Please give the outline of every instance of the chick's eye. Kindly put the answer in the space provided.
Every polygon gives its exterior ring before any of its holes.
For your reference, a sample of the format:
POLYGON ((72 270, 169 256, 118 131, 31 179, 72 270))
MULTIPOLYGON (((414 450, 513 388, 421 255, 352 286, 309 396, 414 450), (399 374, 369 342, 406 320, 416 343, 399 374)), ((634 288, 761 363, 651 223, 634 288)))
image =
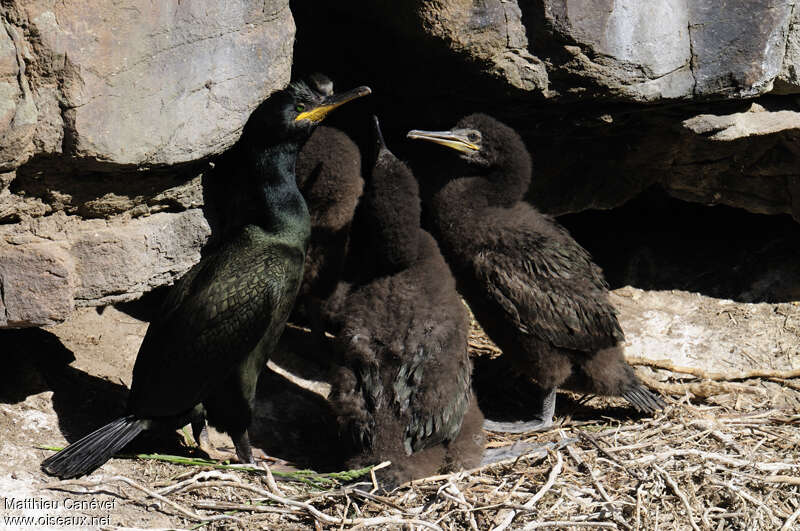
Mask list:
POLYGON ((297 112, 301 112, 305 110, 305 105, 301 103, 298 103, 295 108, 297 112))
POLYGON ((468 136, 469 141, 474 143, 479 141, 479 138, 477 134, 475 133, 470 133, 468 136))

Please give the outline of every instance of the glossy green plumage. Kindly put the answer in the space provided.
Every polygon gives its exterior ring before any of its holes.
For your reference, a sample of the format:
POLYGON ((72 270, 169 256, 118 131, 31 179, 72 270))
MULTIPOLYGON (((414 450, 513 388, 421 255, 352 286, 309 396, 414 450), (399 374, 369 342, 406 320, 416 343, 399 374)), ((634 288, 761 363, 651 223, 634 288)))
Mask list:
MULTIPOLYGON (((239 370, 248 357, 255 357, 247 364, 262 367, 281 333, 301 280, 306 242, 287 240, 253 225, 247 225, 232 239, 225 243, 215 252, 207 256, 178 282, 165 302, 158 320, 151 323, 134 367, 133 384, 129 402, 129 412, 144 417, 157 417, 180 414, 204 399, 224 379, 239 370), (176 378, 182 372, 188 377, 176 378)), ((249 386, 254 385, 260 370, 245 371, 245 379, 253 379, 249 386)))
POLYGON ((176 283, 147 331, 135 363, 127 416, 109 423, 42 462, 42 469, 59 477, 78 477, 101 465, 143 430, 178 428, 190 421, 197 435, 205 425, 205 420, 231 436, 240 461, 253 460, 248 437, 257 380, 282 332, 301 282, 310 229, 309 213, 295 183, 294 166, 298 148, 313 130, 313 124, 295 121, 297 98, 317 98, 307 105, 318 104, 325 98, 315 94, 304 84, 292 84, 289 89, 276 93, 253 113, 239 142, 220 160, 212 177, 219 191, 222 242, 207 248, 201 261, 176 283))

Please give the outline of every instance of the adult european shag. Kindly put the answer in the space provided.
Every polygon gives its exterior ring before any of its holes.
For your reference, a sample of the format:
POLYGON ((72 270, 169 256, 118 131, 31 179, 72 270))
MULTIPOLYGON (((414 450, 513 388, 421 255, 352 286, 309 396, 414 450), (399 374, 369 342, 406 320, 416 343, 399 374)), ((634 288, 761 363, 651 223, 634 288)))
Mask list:
POLYGON ((467 350, 468 314, 455 289, 455 282, 433 238, 420 227, 420 206, 417 183, 409 169, 386 148, 375 118, 378 154, 354 223, 353 253, 363 252, 358 276, 340 308, 341 329, 335 341, 345 363, 334 376, 330 398, 339 420, 345 445, 350 444, 348 466, 359 466, 391 459, 392 466, 380 472, 381 483, 386 488, 414 478, 429 475, 446 466, 475 466, 483 452, 482 416, 471 393, 471 365, 467 350))
POLYGON ((615 311, 608 299, 608 288, 601 271, 588 254, 560 225, 522 200, 531 180, 531 159, 520 137, 509 127, 486 115, 475 114, 462 119, 453 130, 440 132, 412 130, 407 134, 409 138, 429 141, 455 149, 460 153, 460 159, 445 160, 423 179, 423 199, 435 235, 456 277, 459 287, 482 327, 519 371, 537 381, 547 392, 537 422, 514 426, 486 423, 489 429, 521 431, 543 430, 551 427, 557 386, 598 394, 624 397, 640 411, 651 412, 664 407, 663 401, 644 387, 624 359, 622 346, 623 336, 615 311))
POLYGON ((174 285, 156 318, 151 322, 135 362, 127 415, 107 424, 42 462, 43 471, 64 478, 81 476, 97 468, 144 430, 174 429, 190 422, 198 443, 206 441, 205 420, 231 436, 240 462, 253 462, 248 434, 257 379, 284 326, 300 284, 309 230, 309 213, 295 183, 294 165, 297 152, 312 130, 331 110, 348 101, 371 92, 366 86, 338 95, 325 96, 299 81, 272 95, 253 112, 238 143, 222 158, 215 177, 227 179, 232 197, 225 239, 174 285))

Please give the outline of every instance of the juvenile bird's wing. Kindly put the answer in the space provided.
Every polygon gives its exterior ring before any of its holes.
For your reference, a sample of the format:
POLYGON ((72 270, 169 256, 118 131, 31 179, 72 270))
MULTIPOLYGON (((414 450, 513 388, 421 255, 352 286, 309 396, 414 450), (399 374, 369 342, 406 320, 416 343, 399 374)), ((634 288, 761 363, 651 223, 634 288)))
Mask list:
POLYGON ((351 378, 345 385, 335 385, 336 393, 332 392, 338 410, 343 411, 348 431, 358 447, 374 449, 386 444, 385 437, 401 437, 406 455, 455 438, 469 404, 471 367, 466 346, 466 309, 458 307, 465 314, 458 321, 440 316, 436 319, 415 316, 408 321, 396 314, 386 315, 387 320, 394 319, 398 322, 387 328, 393 334, 378 334, 366 324, 349 322, 337 339, 351 378))
POLYGON ((159 316, 151 323, 140 349, 134 368, 129 410, 140 417, 166 416, 184 413, 202 400, 214 383, 222 381, 256 346, 266 331, 285 320, 294 298, 302 271, 302 251, 280 245, 265 245, 256 227, 246 227, 236 237, 205 257, 178 281, 165 301, 159 316))
POLYGON ((464 344, 464 353, 452 352, 431 352, 439 347, 428 344, 418 348, 416 353, 401 368, 393 385, 394 406, 399 408, 401 412, 408 415, 409 421, 406 427, 403 442, 407 454, 431 447, 446 441, 453 440, 459 433, 464 416, 469 405, 471 368, 464 344), (451 359, 442 359, 447 355, 451 359))
POLYGON ((588 253, 559 226, 553 225, 542 231, 527 230, 523 225, 493 232, 488 242, 477 249, 471 261, 474 274, 489 301, 524 334, 530 334, 559 347, 583 351, 593 351, 612 346, 624 338, 614 310, 608 299, 606 283, 599 267, 592 262, 588 253))

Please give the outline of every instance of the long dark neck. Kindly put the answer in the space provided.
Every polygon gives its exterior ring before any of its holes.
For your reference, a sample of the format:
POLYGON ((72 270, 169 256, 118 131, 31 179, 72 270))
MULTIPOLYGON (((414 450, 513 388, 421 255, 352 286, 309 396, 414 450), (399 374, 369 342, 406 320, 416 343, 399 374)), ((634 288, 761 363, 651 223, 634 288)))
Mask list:
POLYGON ((310 231, 310 219, 306 204, 296 185, 295 170, 296 157, 300 147, 296 142, 285 142, 262 149, 250 148, 245 156, 249 157, 252 170, 248 175, 248 188, 253 195, 254 207, 252 213, 254 217, 253 222, 269 233, 284 235, 301 241, 305 247, 310 231))
POLYGON ((498 158, 498 162, 489 168, 488 180, 494 187, 495 192, 490 202, 494 205, 508 207, 512 206, 523 199, 530 185, 532 174, 532 166, 531 157, 520 140, 518 147, 516 142, 509 142, 504 153, 498 158))
POLYGON ((454 170, 451 165, 439 178, 441 187, 435 195, 447 195, 450 201, 456 201, 456 195, 461 208, 478 209, 489 207, 510 207, 522 200, 529 187, 532 175, 532 165, 530 156, 520 138, 514 134, 494 142, 490 156, 491 163, 485 166, 468 165, 462 160, 454 170))
POLYGON ((470 192, 484 197, 488 205, 494 207, 510 207, 522 200, 530 184, 531 176, 531 161, 530 156, 521 141, 509 138, 507 142, 499 143, 492 155, 492 164, 478 172, 480 176, 474 179, 470 186, 470 192))
POLYGON ((380 152, 370 180, 365 191, 364 208, 370 228, 372 244, 378 258, 379 272, 390 273, 408 268, 417 258, 419 247, 421 209, 418 185, 411 171, 391 153, 385 149, 380 152))
POLYGON ((451 232, 470 231, 469 227, 475 224, 482 224, 485 217, 485 209, 493 207, 509 208, 522 200, 530 182, 531 174, 530 156, 525 152, 513 152, 499 158, 492 166, 479 168, 460 164, 454 169, 451 163, 449 168, 440 167, 438 171, 442 175, 437 175, 438 189, 432 190, 427 196, 426 207, 426 218, 430 220, 441 237, 451 232))

